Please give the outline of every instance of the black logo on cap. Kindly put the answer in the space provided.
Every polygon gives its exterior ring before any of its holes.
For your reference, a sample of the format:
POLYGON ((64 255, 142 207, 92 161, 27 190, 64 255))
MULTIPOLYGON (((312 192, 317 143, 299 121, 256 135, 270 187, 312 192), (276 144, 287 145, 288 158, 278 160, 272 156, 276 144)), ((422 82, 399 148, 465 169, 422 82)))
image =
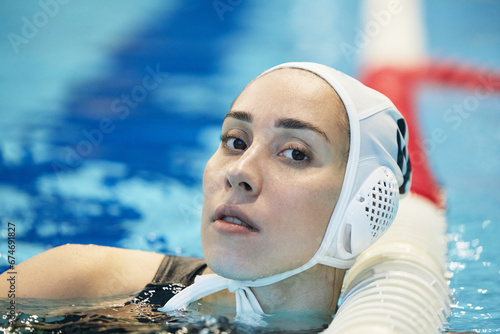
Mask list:
POLYGON ((407 128, 405 120, 401 118, 397 120, 398 130, 396 134, 397 140, 398 150, 397 163, 403 175, 403 182, 399 189, 400 194, 406 193, 409 180, 411 176, 411 165, 406 143, 407 141, 406 134, 407 136, 407 128))

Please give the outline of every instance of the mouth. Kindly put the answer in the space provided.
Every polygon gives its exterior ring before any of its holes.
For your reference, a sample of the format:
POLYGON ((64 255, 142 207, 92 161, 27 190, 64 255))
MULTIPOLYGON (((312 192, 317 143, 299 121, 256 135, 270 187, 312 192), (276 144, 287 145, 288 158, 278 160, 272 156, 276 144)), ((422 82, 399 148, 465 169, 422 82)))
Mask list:
POLYGON ((231 224, 234 228, 245 229, 254 232, 259 232, 259 230, 253 221, 250 220, 239 208, 234 206, 223 205, 218 207, 215 213, 214 219, 212 221, 213 223, 216 222, 223 224, 231 224))
POLYGON ((225 216, 220 219, 234 224, 235 224, 243 226, 251 229, 252 227, 246 223, 235 217, 234 217, 225 216))

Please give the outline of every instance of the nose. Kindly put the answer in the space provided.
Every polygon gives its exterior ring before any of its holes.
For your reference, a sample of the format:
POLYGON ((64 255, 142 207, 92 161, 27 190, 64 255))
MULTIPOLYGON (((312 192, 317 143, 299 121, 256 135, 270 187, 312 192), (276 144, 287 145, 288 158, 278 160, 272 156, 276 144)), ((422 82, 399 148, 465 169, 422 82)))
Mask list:
POLYGON ((245 194, 247 196, 256 196, 261 192, 262 184, 262 177, 258 161, 258 150, 251 147, 235 161, 231 165, 228 169, 226 175, 226 189, 233 189, 237 192, 245 194))

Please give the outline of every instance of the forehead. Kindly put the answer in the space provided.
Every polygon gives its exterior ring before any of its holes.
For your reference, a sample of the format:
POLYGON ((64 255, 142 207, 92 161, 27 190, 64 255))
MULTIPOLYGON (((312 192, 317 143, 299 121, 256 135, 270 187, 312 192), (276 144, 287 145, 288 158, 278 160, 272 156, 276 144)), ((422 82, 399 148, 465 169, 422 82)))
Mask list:
POLYGON ((333 88, 321 78, 310 72, 300 69, 284 68, 266 74, 252 81, 235 100, 231 109, 245 111, 264 118, 283 117, 290 117, 320 123, 323 127, 334 126, 339 126, 338 121, 345 112, 342 102, 333 88))

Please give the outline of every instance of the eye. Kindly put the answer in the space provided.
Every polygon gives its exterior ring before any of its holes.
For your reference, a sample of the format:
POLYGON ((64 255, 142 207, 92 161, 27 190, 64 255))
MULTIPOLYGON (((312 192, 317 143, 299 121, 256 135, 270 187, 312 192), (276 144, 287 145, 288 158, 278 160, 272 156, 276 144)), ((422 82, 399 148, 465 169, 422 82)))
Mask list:
POLYGON ((226 143, 229 147, 240 150, 244 150, 248 147, 247 146, 244 141, 238 138, 229 138, 226 143))
POLYGON ((231 149, 242 150, 246 150, 247 146, 247 145, 242 139, 235 137, 233 137, 223 136, 221 139, 224 145, 229 148, 231 149))
POLYGON ((307 160, 308 158, 305 153, 300 150, 296 149, 285 149, 282 154, 283 156, 296 161, 300 161, 307 160))

